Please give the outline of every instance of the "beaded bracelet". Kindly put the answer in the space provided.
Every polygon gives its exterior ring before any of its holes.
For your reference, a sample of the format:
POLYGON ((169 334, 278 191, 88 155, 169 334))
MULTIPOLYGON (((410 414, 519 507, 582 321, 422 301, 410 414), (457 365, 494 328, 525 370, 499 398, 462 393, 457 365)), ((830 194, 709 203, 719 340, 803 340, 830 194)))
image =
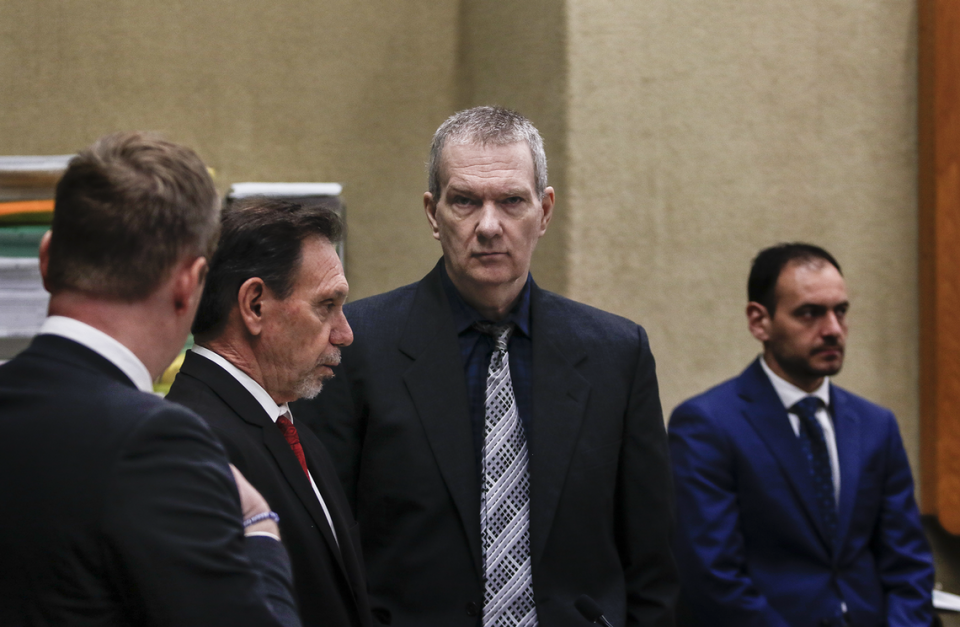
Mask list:
POLYGON ((272 519, 274 522, 279 523, 279 515, 272 511, 267 511, 253 516, 243 521, 243 527, 246 528, 252 525, 267 519, 272 519))

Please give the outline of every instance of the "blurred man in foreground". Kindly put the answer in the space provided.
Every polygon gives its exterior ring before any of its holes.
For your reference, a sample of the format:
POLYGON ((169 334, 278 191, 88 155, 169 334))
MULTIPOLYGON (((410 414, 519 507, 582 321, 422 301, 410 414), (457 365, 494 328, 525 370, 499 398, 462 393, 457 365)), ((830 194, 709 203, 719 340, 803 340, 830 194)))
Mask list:
POLYGON ((140 625, 178 627, 300 625, 293 604, 290 568, 273 515, 260 495, 230 469, 223 449, 198 415, 152 394, 151 383, 178 354, 189 332, 218 230, 217 195, 204 165, 192 150, 145 135, 130 133, 107 136, 73 159, 58 186, 52 228, 40 245, 40 265, 45 287, 51 294, 48 318, 30 347, 0 368, 0 498, 4 510, 0 518, 0 625, 140 625))

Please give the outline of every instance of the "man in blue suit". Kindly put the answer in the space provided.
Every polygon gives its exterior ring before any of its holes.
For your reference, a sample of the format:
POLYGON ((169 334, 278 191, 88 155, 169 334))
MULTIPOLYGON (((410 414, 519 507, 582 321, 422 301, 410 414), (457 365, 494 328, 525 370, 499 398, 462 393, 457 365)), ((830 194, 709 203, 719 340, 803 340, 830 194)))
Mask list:
POLYGON ((750 331, 763 345, 763 353, 741 375, 681 404, 672 414, 669 433, 679 520, 674 550, 681 570, 683 608, 687 624, 715 627, 926 626, 934 621, 931 599, 934 576, 931 557, 914 499, 911 472, 893 413, 832 384, 828 378, 841 370, 847 333, 848 297, 838 262, 824 249, 806 244, 783 244, 761 251, 754 261, 748 284, 747 315, 750 331))

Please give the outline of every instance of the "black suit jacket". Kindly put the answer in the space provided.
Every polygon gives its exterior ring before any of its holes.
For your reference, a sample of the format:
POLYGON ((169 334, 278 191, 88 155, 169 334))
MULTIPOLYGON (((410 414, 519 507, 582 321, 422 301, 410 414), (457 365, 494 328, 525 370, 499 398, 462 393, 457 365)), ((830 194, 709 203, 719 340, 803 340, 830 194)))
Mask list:
MULTIPOLYGON (((374 614, 383 621, 402 626, 475 627, 484 600, 479 521, 480 493, 462 360, 450 310, 441 285, 438 265, 422 282, 348 305, 346 314, 355 334, 354 344, 343 349, 343 363, 318 399, 296 406, 297 415, 315 428, 333 456, 360 524, 374 614)), ((585 625, 572 603, 582 593, 594 597, 614 625, 672 625, 677 582, 670 546, 672 507, 667 451, 653 358, 644 331, 632 322, 541 290, 533 285, 531 299, 533 358, 533 414, 529 432, 531 491, 531 544, 534 589, 540 625, 585 625)))
POLYGON ((222 447, 199 416, 152 394, 143 393, 112 363, 77 342, 51 335, 41 335, 18 357, 0 367, 0 554, 0 624, 9 627, 32 625, 205 627, 213 625, 298 625, 291 589, 289 562, 280 543, 268 538, 243 536, 239 497, 222 447))
MULTIPOLYGON (((337 534, 335 539, 320 504, 303 470, 280 430, 265 412, 260 404, 233 376, 211 361, 189 351, 167 398, 193 409, 206 420, 226 448, 231 461, 264 496, 280 517, 281 535, 290 552, 299 607, 305 625, 324 627, 368 625, 372 622, 363 571, 358 530, 326 450, 311 430, 300 425, 298 432, 308 466, 329 510, 337 534)), ((295 424, 301 424, 294 414, 295 424)))

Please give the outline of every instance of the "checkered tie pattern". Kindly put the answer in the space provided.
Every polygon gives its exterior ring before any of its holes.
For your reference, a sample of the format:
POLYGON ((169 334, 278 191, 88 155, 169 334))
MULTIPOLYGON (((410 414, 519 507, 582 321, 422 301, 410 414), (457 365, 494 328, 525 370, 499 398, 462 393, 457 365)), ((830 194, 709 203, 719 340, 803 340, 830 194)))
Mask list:
POLYGON ((535 627, 537 622, 532 580, 529 527, 530 513, 528 451, 525 435, 520 421, 511 378, 507 345, 514 328, 512 324, 481 323, 473 325, 479 330, 494 337, 495 347, 488 370, 486 391, 481 502, 481 528, 485 578, 485 594, 482 621, 483 627, 535 627))
POLYGON ((818 397, 808 396, 797 402, 791 409, 799 416, 801 426, 799 440, 809 464, 816 499, 824 527, 827 533, 831 548, 835 546, 838 522, 835 494, 831 467, 824 435, 821 427, 815 415, 822 402, 818 397))

